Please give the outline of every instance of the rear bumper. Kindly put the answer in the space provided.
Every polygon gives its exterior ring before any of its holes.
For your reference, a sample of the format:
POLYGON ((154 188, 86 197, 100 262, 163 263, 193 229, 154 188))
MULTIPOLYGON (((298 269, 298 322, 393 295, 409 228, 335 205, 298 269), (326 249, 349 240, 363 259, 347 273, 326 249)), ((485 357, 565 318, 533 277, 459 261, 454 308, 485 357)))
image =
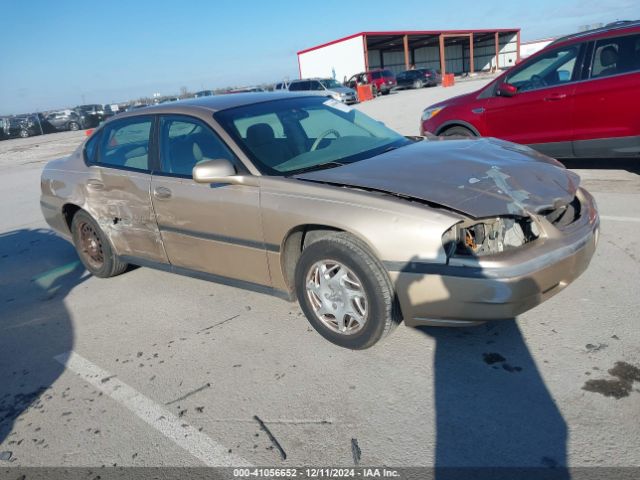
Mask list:
POLYGON ((592 197, 583 190, 583 213, 569 233, 560 237, 540 239, 518 252, 497 255, 495 259, 478 267, 410 263, 399 271, 391 271, 390 276, 395 286, 405 323, 410 326, 426 325, 459 326, 470 325, 492 320, 510 319, 538 305, 561 291, 586 270, 595 251, 598 239, 599 220, 592 197))

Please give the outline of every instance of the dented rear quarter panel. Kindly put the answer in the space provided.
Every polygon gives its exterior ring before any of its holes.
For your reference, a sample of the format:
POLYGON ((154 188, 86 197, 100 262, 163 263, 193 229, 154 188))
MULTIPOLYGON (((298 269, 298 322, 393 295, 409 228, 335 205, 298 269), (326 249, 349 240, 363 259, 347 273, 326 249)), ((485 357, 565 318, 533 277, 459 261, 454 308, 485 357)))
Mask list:
POLYGON ((72 205, 87 211, 97 222, 110 239, 112 246, 119 255, 130 255, 160 262, 167 262, 149 196, 149 174, 111 169, 86 165, 83 158, 84 142, 71 156, 50 162, 43 171, 41 182, 41 204, 44 217, 50 226, 68 240, 72 240, 69 226, 63 212, 65 206, 72 205), (98 190, 92 189, 86 184, 90 180, 97 180, 104 185, 104 189, 98 190))

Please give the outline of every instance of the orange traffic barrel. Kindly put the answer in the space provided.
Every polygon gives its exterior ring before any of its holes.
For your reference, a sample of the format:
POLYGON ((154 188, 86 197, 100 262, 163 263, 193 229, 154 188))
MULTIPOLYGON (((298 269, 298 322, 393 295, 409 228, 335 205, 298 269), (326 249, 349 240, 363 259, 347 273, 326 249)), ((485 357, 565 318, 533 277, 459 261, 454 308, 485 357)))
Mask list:
POLYGON ((372 88, 370 84, 366 85, 359 85, 357 86, 357 90, 358 98, 360 102, 371 100, 373 99, 372 88))
POLYGON ((442 86, 445 87, 449 87, 455 85, 454 74, 450 73, 446 73, 443 75, 442 82, 442 86))

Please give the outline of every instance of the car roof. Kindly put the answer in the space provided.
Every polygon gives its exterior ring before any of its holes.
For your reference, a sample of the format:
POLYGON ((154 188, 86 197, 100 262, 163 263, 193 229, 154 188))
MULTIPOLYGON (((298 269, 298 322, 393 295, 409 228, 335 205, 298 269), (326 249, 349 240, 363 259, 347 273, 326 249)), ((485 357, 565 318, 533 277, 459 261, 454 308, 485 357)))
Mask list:
MULTIPOLYGON (((113 118, 121 118, 149 114, 187 114, 196 110, 207 110, 213 112, 254 104, 283 99, 299 97, 311 97, 307 94, 299 93, 293 93, 288 92, 257 92, 217 95, 197 98, 143 107, 121 114, 113 118)), ((314 96, 311 98, 318 98, 314 96)))
POLYGON ((603 27, 598 28, 572 34, 559 38, 552 42, 549 46, 551 46, 574 40, 582 40, 587 39, 593 36, 594 37, 604 36, 611 32, 617 32, 628 29, 632 31, 640 27, 640 20, 636 20, 632 21, 619 21, 607 24, 603 27))

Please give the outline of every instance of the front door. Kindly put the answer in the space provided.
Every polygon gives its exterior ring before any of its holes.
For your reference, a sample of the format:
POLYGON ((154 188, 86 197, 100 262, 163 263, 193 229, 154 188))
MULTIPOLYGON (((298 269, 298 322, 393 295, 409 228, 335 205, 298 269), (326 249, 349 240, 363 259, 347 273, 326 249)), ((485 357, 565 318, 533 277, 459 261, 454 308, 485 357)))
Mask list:
POLYGON ((533 145, 545 153, 556 156, 572 156, 572 151, 573 127, 572 129, 575 83, 580 70, 577 66, 580 50, 580 44, 555 49, 536 57, 515 68, 513 72, 506 76, 504 81, 518 88, 517 92, 512 98, 495 95, 485 103, 485 117, 488 135, 522 144, 533 145))
POLYGON ((237 164, 237 159, 210 127, 200 120, 192 117, 177 115, 160 116, 159 140, 161 170, 153 175, 151 188, 152 200, 163 241, 170 263, 175 266, 262 285, 270 285, 270 279, 261 221, 259 187, 244 185, 216 184, 199 184, 192 180, 192 169, 198 162, 215 159, 224 158, 237 164))

